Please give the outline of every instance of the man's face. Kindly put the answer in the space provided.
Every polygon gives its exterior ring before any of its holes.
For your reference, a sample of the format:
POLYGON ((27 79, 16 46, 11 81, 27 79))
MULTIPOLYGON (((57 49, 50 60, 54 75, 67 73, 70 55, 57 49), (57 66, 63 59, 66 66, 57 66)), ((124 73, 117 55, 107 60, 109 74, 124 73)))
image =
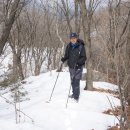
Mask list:
POLYGON ((77 38, 73 37, 71 39, 70 37, 70 42, 74 44, 77 42, 77 38))

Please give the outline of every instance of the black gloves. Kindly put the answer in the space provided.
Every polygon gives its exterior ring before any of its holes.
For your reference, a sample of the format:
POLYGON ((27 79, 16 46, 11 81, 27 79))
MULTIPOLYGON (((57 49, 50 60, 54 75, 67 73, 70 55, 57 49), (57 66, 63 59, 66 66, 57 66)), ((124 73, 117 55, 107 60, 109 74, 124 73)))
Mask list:
POLYGON ((61 60, 64 64, 65 61, 64 56, 63 58, 62 56, 61 60))
MULTIPOLYGON (((81 65, 78 63, 77 63, 74 68, 77 69, 81 69, 82 65, 81 65)), ((63 57, 61 59, 62 64, 63 63, 67 60, 63 57)))
POLYGON ((81 66, 78 64, 76 64, 75 69, 81 69, 81 66))

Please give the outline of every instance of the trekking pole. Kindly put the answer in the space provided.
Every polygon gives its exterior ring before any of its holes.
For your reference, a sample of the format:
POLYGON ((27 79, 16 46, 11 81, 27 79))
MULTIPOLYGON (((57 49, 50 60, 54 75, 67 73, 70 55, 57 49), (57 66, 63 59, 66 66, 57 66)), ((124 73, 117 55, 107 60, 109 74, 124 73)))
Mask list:
POLYGON ((69 91, 66 104, 66 107, 67 109, 69 97, 71 89, 71 84, 69 90, 69 91))
MULTIPOLYGON (((71 89, 71 85, 70 86, 69 91, 66 103, 66 107, 67 109, 69 98, 71 89)), ((71 80, 71 84, 72 84, 74 78, 76 74, 76 69, 75 68, 77 67, 74 67, 75 73, 72 78, 71 80)))
MULTIPOLYGON (((54 90, 59 76, 60 72, 59 70, 58 73, 58 74, 53 88, 50 96, 49 101, 46 102, 49 103, 50 102, 53 95, 54 90)), ((61 71, 62 67, 63 63, 61 63, 60 68, 61 71)))
MULTIPOLYGON (((66 103, 66 107, 67 109, 69 98, 71 89, 71 85, 70 86, 69 91, 66 103)), ((71 83, 72 85, 73 80, 75 76, 75 73, 71 80, 71 83)), ((74 67, 74 69, 75 69, 75 68, 74 67)))

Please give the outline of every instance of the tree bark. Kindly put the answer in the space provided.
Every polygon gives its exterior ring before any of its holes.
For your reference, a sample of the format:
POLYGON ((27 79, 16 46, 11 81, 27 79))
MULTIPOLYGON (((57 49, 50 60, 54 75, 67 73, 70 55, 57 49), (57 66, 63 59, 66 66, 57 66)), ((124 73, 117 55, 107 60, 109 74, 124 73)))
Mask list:
POLYGON ((91 32, 91 21, 92 15, 90 13, 92 12, 87 12, 87 9, 85 0, 80 0, 79 2, 80 6, 82 21, 83 30, 84 36, 84 40, 86 49, 87 59, 86 65, 87 69, 86 83, 86 87, 83 89, 88 90, 86 89, 90 90, 93 90, 93 83, 92 78, 93 80, 92 73, 92 55, 91 40, 90 34, 91 32))
POLYGON ((75 0, 75 31, 79 36, 80 32, 80 22, 78 12, 78 2, 79 1, 75 0))
POLYGON ((18 50, 18 52, 16 52, 15 45, 14 44, 10 42, 10 46, 12 50, 13 56, 13 72, 14 76, 17 76, 21 79, 19 80, 24 80, 24 76, 22 67, 21 58, 21 49, 18 50))
POLYGON ((17 54, 17 60, 18 72, 20 79, 20 80, 24 80, 24 76, 22 67, 21 58, 21 52, 17 54))
POLYGON ((3 29, 2 34, 0 38, 0 54, 1 56, 4 47, 8 39, 10 32, 10 31, 15 20, 16 15, 20 0, 14 0, 11 10, 10 15, 9 13, 9 18, 6 17, 5 20, 5 24, 3 29))
POLYGON ((72 27, 70 23, 69 13, 68 8, 67 8, 64 0, 61 0, 64 10, 64 12, 67 22, 69 29, 70 33, 72 33, 72 27))
POLYGON ((127 85, 126 90, 126 96, 129 106, 130 104, 130 22, 129 20, 128 33, 126 47, 126 65, 127 75, 129 76, 127 85))

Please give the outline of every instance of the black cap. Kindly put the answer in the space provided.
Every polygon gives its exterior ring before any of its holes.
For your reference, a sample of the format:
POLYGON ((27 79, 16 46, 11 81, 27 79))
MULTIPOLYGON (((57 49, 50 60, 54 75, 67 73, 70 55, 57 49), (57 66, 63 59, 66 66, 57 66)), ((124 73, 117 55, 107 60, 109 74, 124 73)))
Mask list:
POLYGON ((76 33, 71 33, 69 36, 69 38, 75 37, 73 38, 78 38, 78 35, 76 33))

